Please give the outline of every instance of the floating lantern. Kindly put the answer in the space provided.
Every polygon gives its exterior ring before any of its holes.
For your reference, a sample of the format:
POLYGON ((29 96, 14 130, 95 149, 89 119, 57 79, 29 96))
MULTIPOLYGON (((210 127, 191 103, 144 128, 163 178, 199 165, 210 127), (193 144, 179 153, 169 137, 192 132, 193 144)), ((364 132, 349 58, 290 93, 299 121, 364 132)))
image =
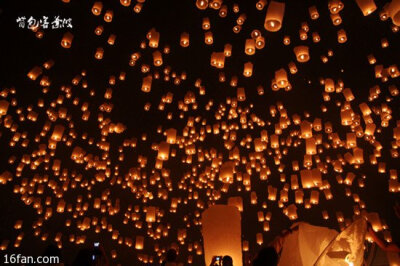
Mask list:
POLYGON ((189 40, 189 34, 185 32, 184 31, 181 35, 180 40, 180 45, 183 47, 188 47, 190 43, 189 40))
POLYGON ((247 39, 245 45, 245 53, 248 55, 254 55, 255 53, 255 40, 253 39, 247 39))
POLYGON ((374 0, 356 0, 356 1, 364 16, 367 16, 374 12, 377 8, 375 4, 374 0))
POLYGON ((142 83, 141 91, 142 89, 142 91, 147 93, 151 91, 152 77, 153 76, 149 75, 145 77, 144 76, 142 83))
POLYGON ((294 48, 294 51, 297 61, 303 63, 309 61, 310 58, 309 53, 309 48, 306 46, 298 46, 294 48))
POLYGON ((97 16, 101 14, 102 9, 103 5, 102 2, 95 2, 92 7, 92 13, 97 16))
POLYGON ((243 76, 247 77, 251 77, 253 72, 253 64, 250 62, 248 62, 244 64, 243 76))
POLYGON ((267 0, 259 0, 256 4, 256 8, 261 11, 262 10, 263 10, 267 3, 267 0))
POLYGON ((277 1, 271 1, 269 4, 266 15, 264 25, 265 29, 272 32, 275 32, 280 30, 282 26, 283 19, 285 7, 285 3, 275 2, 277 1))
POLYGON ((220 256, 229 255, 233 261, 233 265, 239 265, 242 261, 242 251, 241 228, 241 219, 239 210, 236 207, 223 205, 213 205, 202 213, 202 231, 205 257, 205 265, 209 265, 211 263, 213 256, 220 256))
POLYGON ((341 29, 342 30, 339 30, 337 34, 338 36, 338 42, 341 43, 345 43, 347 40, 347 35, 345 31, 346 30, 341 29))
POLYGON ((208 6, 208 0, 196 0, 196 7, 201 10, 205 10, 208 6))
POLYGON ((72 33, 68 32, 66 32, 63 37, 61 41, 61 46, 64 48, 70 48, 72 44, 73 37, 74 37, 72 33))
POLYGON ((316 6, 313 6, 309 7, 309 14, 311 19, 315 20, 319 18, 319 14, 316 6))
POLYGON ((389 5, 388 8, 388 13, 392 20, 393 24, 397 25, 395 26, 400 26, 400 0, 392 0, 389 5))

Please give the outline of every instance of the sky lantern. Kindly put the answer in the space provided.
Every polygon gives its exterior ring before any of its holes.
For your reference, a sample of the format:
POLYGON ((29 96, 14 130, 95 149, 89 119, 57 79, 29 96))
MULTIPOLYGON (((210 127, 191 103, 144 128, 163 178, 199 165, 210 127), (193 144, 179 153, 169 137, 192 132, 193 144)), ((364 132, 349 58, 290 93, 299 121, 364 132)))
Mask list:
POLYGON ((144 238, 143 236, 137 235, 136 238, 135 245, 135 249, 138 250, 142 250, 144 247, 144 238))
POLYGON ((161 66, 163 63, 162 55, 160 51, 157 50, 153 52, 153 64, 156 66, 161 66))
POLYGON ((267 0, 259 0, 256 4, 256 8, 261 11, 261 10, 265 9, 264 8, 267 4, 267 0))
POLYGON ((255 53, 255 40, 253 39, 247 39, 245 45, 245 53, 248 55, 254 55, 255 53))
POLYGON ((130 6, 131 2, 131 0, 120 0, 121 6, 122 4, 125 8, 126 7, 130 6))
POLYGON ((297 60, 298 62, 303 63, 309 61, 310 57, 309 52, 309 48, 306 46, 298 46, 294 48, 294 52, 297 60))
POLYGON ((180 45, 183 47, 188 47, 190 43, 189 38, 189 34, 185 32, 184 31, 181 35, 180 40, 180 45))
POLYGON ((398 0, 392 0, 389 5, 388 7, 388 11, 389 15, 392 20, 393 24, 397 25, 395 26, 400 26, 400 1, 398 0))
POLYGON ((238 207, 237 208, 241 213, 243 210, 243 201, 242 197, 231 197, 227 199, 229 200, 228 201, 227 205, 232 206, 238 207))
POLYGON ((356 1, 364 16, 367 16, 374 12, 377 8, 375 4, 374 0, 356 0, 356 1))
POLYGON ((238 101, 245 101, 246 99, 245 88, 243 87, 238 87, 237 90, 237 97, 238 101))
POLYGON ((68 32, 66 32, 63 37, 61 41, 61 46, 64 48, 70 48, 72 44, 72 41, 74 37, 72 33, 68 32))
POLYGON ((168 160, 169 156, 169 149, 170 144, 166 142, 161 142, 159 145, 158 149, 158 153, 157 158, 164 161, 168 160))
POLYGON ((110 23, 112 21, 113 17, 113 11, 111 10, 107 10, 104 15, 104 21, 110 23))
POLYGON ((255 41, 255 45, 257 49, 263 49, 265 46, 265 38, 263 36, 259 36, 257 37, 256 37, 255 41))
POLYGON ((234 162, 232 162, 228 161, 228 162, 223 163, 220 170, 219 178, 222 182, 227 183, 233 183, 233 179, 235 168, 234 162))
POLYGON ((233 260, 234 265, 242 263, 242 252, 241 229, 240 222, 241 224, 241 218, 239 210, 235 206, 219 205, 215 205, 210 207, 202 213, 202 233, 204 246, 205 260, 205 265, 210 265, 213 256, 222 256, 229 255, 233 260), (225 241, 229 238, 229 242, 225 241))
POLYGON ((274 32, 278 31, 280 30, 282 26, 284 13, 285 9, 285 3, 278 2, 274 1, 271 1, 268 6, 264 24, 264 28, 269 31, 274 32))
POLYGON ((0 100, 0 117, 1 117, 7 114, 8 108, 9 106, 9 102, 5 100, 0 100))
POLYGON ((150 75, 143 77, 142 85, 141 89, 142 91, 147 93, 151 91, 152 79, 153 79, 151 75, 150 75))
POLYGON ((344 7, 344 4, 339 0, 329 0, 328 5, 328 7, 330 11, 332 14, 336 14, 340 12, 344 7))
POLYGON ((311 18, 311 19, 315 20, 319 18, 319 14, 318 10, 316 6, 312 6, 307 10, 309 10, 309 14, 311 18))
POLYGON ((243 76, 247 77, 251 77, 253 73, 253 64, 250 62, 248 62, 244 64, 243 76))
POLYGON ((275 79, 277 83, 279 88, 285 88, 288 84, 288 82, 287 73, 285 69, 282 68, 276 71, 275 72, 275 79))
MULTIPOLYGON (((17 197, 30 212, 12 209, 15 217, 0 244, 0 249, 6 252, 30 246, 36 249, 35 240, 45 244, 52 240, 60 248, 81 248, 102 238, 109 242, 105 247, 112 264, 125 264, 126 256, 117 256, 121 248, 135 248, 134 264, 160 264, 170 248, 176 249, 182 262, 194 265, 209 262, 213 256, 231 255, 237 265, 243 257, 246 263, 257 248, 270 241, 274 233, 287 229, 299 219, 340 229, 346 238, 352 237, 347 230, 358 217, 368 220, 385 244, 394 243, 398 240, 393 228, 397 223, 384 212, 392 208, 400 190, 397 161, 400 157, 400 121, 398 109, 400 67, 395 59, 396 35, 399 31, 399 0, 389 0, 382 4, 372 0, 357 0, 344 9, 345 0, 330 0, 322 4, 298 3, 286 6, 285 1, 248 1, 198 0, 187 3, 195 8, 188 10, 182 5, 185 17, 177 17, 175 13, 179 4, 171 2, 161 17, 149 15, 154 7, 143 0, 120 0, 115 9, 97 0, 86 9, 88 26, 69 33, 69 25, 61 33, 56 53, 49 53, 51 44, 44 26, 33 26, 31 30, 37 43, 34 50, 22 49, 16 42, 31 44, 29 35, 14 34, 6 54, 5 66, 16 53, 26 60, 26 67, 12 64, 4 70, 5 84, 0 90, 0 137, 4 152, 3 168, 0 172, 0 186, 17 197), (357 23, 343 23, 347 17, 359 15, 357 23), (356 77, 364 74, 361 94, 356 77), (180 18, 199 17, 193 25, 180 18), (366 49, 357 49, 355 42, 364 42, 366 49), (381 196, 373 198, 369 194, 371 188, 381 196), (375 19, 370 20, 378 5, 380 9, 375 19), (159 25, 168 20, 169 31, 159 25), (368 23, 369 31, 356 31, 368 23), (84 46, 89 49, 70 49, 73 43, 77 47, 84 46), (284 17, 285 11, 300 16, 284 17), (63 228, 55 230, 54 223, 59 223, 63 228), (352 54, 351 64, 344 58, 352 54), (249 227, 242 234, 242 225, 249 227)), ((346 256, 338 261, 351 265, 355 260, 346 256)), ((345 245, 336 239, 329 248, 345 245)), ((358 241, 360 247, 366 246, 362 235, 358 241)), ((292 240, 305 237, 298 231, 292 240)), ((23 24, 20 20, 14 28, 21 28, 23 24)), ((301 223, 307 229, 318 230, 301 223)))
POLYGON ((337 34, 338 36, 338 42, 341 43, 345 43, 347 40, 347 35, 344 29, 340 29, 342 30, 339 30, 337 34))
POLYGON ((211 31, 207 31, 206 33, 205 31, 204 40, 205 44, 209 45, 213 44, 213 35, 211 31))
POLYGON ((99 1, 98 1, 94 3, 92 7, 92 13, 97 16, 100 15, 103 7, 103 3, 99 1))

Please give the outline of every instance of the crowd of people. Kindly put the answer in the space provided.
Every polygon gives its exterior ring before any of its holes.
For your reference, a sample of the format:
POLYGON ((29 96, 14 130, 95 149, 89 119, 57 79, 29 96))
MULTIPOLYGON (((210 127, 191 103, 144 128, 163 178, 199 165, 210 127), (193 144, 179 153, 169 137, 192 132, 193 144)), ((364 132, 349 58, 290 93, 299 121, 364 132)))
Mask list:
MULTIPOLYGON (((260 249, 257 255, 252 259, 250 264, 248 261, 244 264, 254 266, 274 266, 278 265, 279 259, 285 242, 288 237, 299 229, 299 224, 293 226, 289 229, 284 231, 268 244, 260 249)), ((93 248, 83 248, 78 253, 72 264, 74 266, 106 266, 110 265, 105 251, 103 247, 100 245, 93 248)), ((377 246, 384 251, 400 253, 400 249, 395 243, 388 243, 380 239, 369 223, 367 225, 367 230, 370 237, 377 246)), ((176 249, 169 249, 165 254, 161 266, 183 266, 184 264, 178 261, 178 255, 176 249)), ((233 266, 233 259, 228 254, 223 256, 214 256, 210 265, 211 266, 233 266)), ((42 256, 56 256, 62 259, 61 250, 55 245, 49 245, 42 256)), ((400 206, 397 202, 394 209, 396 215, 400 220, 400 206)), ((65 264, 59 263, 60 266, 65 264)))

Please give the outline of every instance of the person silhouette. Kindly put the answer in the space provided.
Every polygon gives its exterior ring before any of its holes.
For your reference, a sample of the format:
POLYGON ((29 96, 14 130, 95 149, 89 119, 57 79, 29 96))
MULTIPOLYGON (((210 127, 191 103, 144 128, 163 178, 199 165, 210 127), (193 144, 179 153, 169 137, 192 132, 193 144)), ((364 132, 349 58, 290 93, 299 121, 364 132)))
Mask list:
POLYGON ((252 265, 255 266, 276 266, 278 263, 278 258, 279 258, 278 254, 273 246, 268 246, 263 248, 258 252, 258 253, 256 257, 253 261, 252 265))
POLYGON ((177 253, 175 249, 169 249, 166 253, 165 258, 161 265, 162 266, 175 266, 177 265, 176 261, 177 257, 177 253))
POLYGON ((222 266, 233 266, 233 259, 228 255, 227 255, 223 257, 222 260, 222 266))

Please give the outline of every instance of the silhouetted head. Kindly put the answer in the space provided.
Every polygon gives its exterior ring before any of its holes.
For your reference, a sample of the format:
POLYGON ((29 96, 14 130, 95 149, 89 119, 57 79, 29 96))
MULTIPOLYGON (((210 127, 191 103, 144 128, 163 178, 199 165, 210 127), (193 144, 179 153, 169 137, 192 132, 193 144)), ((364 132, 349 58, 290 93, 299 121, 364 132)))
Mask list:
POLYGON ((54 244, 49 244, 46 248, 43 254, 43 256, 54 256, 61 257, 61 250, 54 244))
POLYGON ((177 253, 175 249, 169 249, 166 253, 166 261, 169 262, 173 262, 175 261, 177 257, 177 253))
POLYGON ((72 265, 75 266, 88 266, 93 265, 92 257, 92 253, 93 253, 90 249, 84 248, 78 252, 78 253, 72 265))
POLYGON ((227 255, 223 257, 222 260, 222 266, 233 266, 233 261, 231 257, 227 255))
POLYGON ((259 252, 257 256, 254 260, 253 262, 253 266, 276 266, 278 262, 278 255, 276 251, 273 247, 263 247, 259 252))

